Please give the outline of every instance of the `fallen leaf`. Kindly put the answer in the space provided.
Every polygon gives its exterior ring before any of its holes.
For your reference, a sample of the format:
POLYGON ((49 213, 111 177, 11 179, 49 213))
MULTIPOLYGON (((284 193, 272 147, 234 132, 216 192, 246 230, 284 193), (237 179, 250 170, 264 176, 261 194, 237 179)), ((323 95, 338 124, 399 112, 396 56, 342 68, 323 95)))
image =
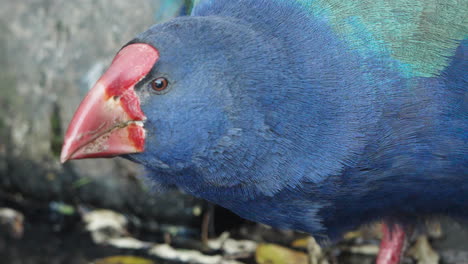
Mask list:
POLYGON ((297 239, 292 242, 291 246, 296 248, 307 249, 308 245, 309 238, 307 237, 303 238, 297 239))
POLYGON ((369 255, 374 256, 378 254, 379 250, 379 246, 370 244, 365 244, 361 245, 357 245, 341 247, 341 250, 344 251, 355 254, 369 255))
POLYGON ((382 227, 381 223, 374 223, 376 224, 366 225, 362 226, 360 229, 352 231, 345 233, 344 238, 346 240, 351 240, 359 238, 368 239, 381 239, 382 237, 382 227))
POLYGON ((155 262, 151 260, 139 257, 129 256, 111 256, 113 257, 109 257, 100 259, 93 261, 93 264, 155 264, 155 262))
POLYGON ((88 212, 83 215, 83 220, 86 225, 86 230, 90 232, 93 240, 97 244, 103 244, 107 243, 110 239, 122 237, 127 235, 128 233, 126 229, 127 222, 128 222, 125 216, 116 212, 109 210, 99 209, 88 212))
POLYGON ((236 240, 229 238, 229 233, 224 231, 218 238, 214 239, 210 239, 207 243, 208 247, 214 250, 221 250, 227 255, 248 255, 246 256, 252 255, 255 251, 257 246, 256 242, 248 240, 236 240))
POLYGON ((308 258, 306 254, 302 252, 292 250, 278 245, 272 244, 260 244, 257 248, 255 257, 258 264, 308 264, 308 258))
POLYGON ((418 264, 435 264, 439 263, 439 256, 432 248, 427 238, 427 236, 420 236, 415 243, 407 252, 408 255, 412 257, 416 260, 418 264))
POLYGON ((151 248, 149 252, 150 254, 166 260, 170 260, 178 262, 188 263, 195 264, 243 264, 235 260, 226 259, 222 256, 218 255, 205 255, 198 251, 194 250, 180 249, 176 249, 170 246, 171 245, 162 244, 161 245, 157 245, 151 248))
POLYGON ((150 242, 146 242, 130 237, 119 237, 117 238, 110 238, 107 242, 107 244, 118 248, 133 249, 141 249, 148 248, 152 245, 154 245, 150 242))
POLYGON ((13 237, 18 239, 22 237, 24 229, 24 216, 21 212, 8 208, 0 208, 0 233, 4 232, 12 236, 13 237))

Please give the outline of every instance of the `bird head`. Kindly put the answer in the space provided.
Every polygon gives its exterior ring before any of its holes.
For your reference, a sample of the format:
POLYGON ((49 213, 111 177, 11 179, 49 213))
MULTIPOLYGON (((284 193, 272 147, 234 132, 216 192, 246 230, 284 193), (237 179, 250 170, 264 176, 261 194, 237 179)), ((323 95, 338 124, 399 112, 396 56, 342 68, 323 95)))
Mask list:
POLYGON ((243 44, 250 40, 248 30, 229 21, 212 21, 214 18, 181 18, 167 23, 154 26, 131 41, 118 52, 110 66, 83 100, 71 122, 66 134, 61 156, 62 162, 72 159, 119 156, 124 155, 143 164, 167 170, 183 170, 195 165, 193 161, 212 154, 221 148, 227 148, 226 136, 232 135, 243 119, 243 126, 249 126, 256 114, 252 106, 247 105, 249 100, 240 94, 253 80, 245 76, 256 76, 244 72, 259 70, 255 58, 260 56, 261 48, 243 44))

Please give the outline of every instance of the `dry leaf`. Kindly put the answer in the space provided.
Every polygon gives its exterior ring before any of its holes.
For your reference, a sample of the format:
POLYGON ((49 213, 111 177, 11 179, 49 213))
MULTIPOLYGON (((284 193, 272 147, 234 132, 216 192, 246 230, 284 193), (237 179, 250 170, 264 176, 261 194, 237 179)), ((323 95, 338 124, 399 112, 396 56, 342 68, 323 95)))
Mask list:
POLYGON ((258 264, 308 264, 308 259, 306 254, 302 252, 292 250, 278 245, 272 244, 261 244, 257 247, 256 254, 256 260, 258 264))
POLYGON ((113 257, 109 257, 96 260, 92 263, 97 264, 155 264, 155 262, 151 260, 139 257, 129 256, 111 256, 113 257))
POLYGON ((407 254, 413 258, 416 259, 418 264, 435 264, 439 263, 439 256, 432 248, 427 238, 427 236, 420 236, 412 247, 408 250, 407 254))

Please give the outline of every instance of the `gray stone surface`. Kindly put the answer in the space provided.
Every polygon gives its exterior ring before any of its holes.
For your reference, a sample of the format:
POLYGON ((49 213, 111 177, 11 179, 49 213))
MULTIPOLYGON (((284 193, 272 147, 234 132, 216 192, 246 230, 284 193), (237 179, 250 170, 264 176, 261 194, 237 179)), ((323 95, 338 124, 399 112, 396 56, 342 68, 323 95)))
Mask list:
MULTIPOLYGON (((0 19, 0 110, 0 192, 19 193, 27 198, 45 200, 61 200, 87 203, 97 206, 132 210, 139 214, 156 215, 166 214, 169 210, 160 210, 161 198, 165 208, 178 209, 189 208, 199 202, 178 193, 155 195, 149 193, 135 176, 139 174, 138 167, 124 159, 104 159, 72 161, 62 166, 58 159, 65 130, 77 106, 89 89, 100 76, 121 46, 155 22, 170 18, 177 10, 168 8, 167 2, 176 7, 180 1, 136 0, 81 0, 77 1, 59 0, 1 0, 0 19), (171 199, 175 196, 183 199, 171 199)), ((182 210, 172 213, 185 214, 182 210)))

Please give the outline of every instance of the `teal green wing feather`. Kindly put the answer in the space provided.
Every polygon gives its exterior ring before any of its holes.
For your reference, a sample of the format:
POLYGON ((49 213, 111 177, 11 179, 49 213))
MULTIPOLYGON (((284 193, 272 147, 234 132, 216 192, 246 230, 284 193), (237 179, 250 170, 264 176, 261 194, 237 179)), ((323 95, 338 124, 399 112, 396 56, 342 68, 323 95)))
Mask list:
POLYGON ((440 73, 448 64, 456 49, 462 40, 468 37, 468 2, 464 0, 321 0, 296 0, 309 9, 315 15, 327 19, 334 31, 352 47, 363 53, 386 55, 390 56, 398 62, 397 68, 409 76, 418 76, 429 77, 440 73))
POLYGON ((187 4, 186 4, 188 8, 188 10, 187 8, 188 13, 192 13, 191 12, 194 6, 198 5, 199 3, 203 1, 204 0, 185 0, 187 4))
MULTIPOLYGON (((404 74, 409 77, 430 77, 438 74, 447 66, 456 49, 462 40, 468 38, 468 0, 276 0, 280 1, 292 1, 299 2, 315 16, 326 19, 337 35, 347 42, 349 46, 368 56, 389 57, 394 59, 394 67, 404 74)), ((194 6, 204 2, 210 2, 216 0, 172 0, 163 2, 161 8, 165 13, 178 12, 183 15, 190 14, 194 6)))
POLYGON ((194 6, 200 1, 198 0, 163 0, 158 2, 155 14, 155 20, 159 22, 168 20, 174 17, 178 16, 189 15, 194 6))

